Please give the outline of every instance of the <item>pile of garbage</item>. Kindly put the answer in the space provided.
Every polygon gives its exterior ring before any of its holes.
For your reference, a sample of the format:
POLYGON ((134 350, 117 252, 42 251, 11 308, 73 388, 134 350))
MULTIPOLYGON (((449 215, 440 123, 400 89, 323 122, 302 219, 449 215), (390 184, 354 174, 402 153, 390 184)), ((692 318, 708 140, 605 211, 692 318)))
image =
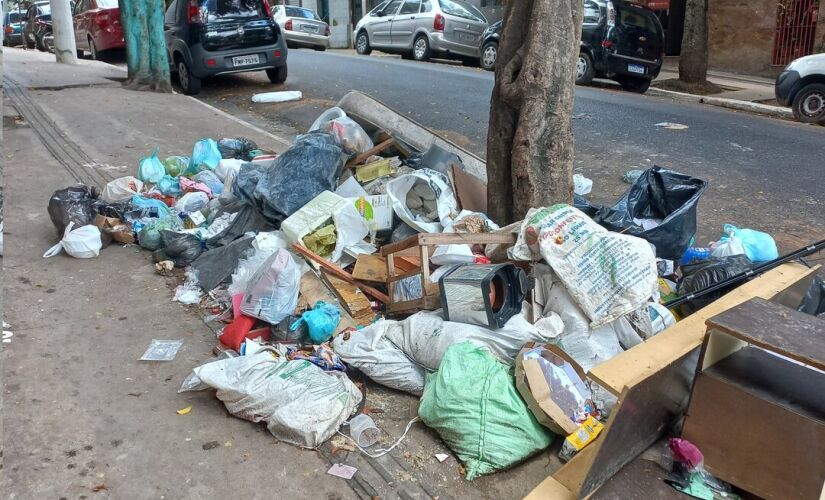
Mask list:
POLYGON ((706 186, 705 181, 657 167, 642 172, 614 207, 594 206, 583 197, 594 183, 580 176, 574 204, 534 208, 523 221, 501 228, 460 193, 461 158, 434 147, 422 152, 381 130, 370 132, 339 108, 331 108, 281 154, 269 153, 245 138, 201 139, 189 155, 160 159, 156 151, 138 162, 136 175, 113 180, 100 192, 81 184, 54 192, 47 209, 61 239, 44 257, 65 253, 76 258, 93 258, 110 243, 136 244, 151 252, 158 273, 183 275, 173 300, 219 311, 221 355, 194 369, 180 391, 215 389, 231 414, 254 422, 263 421, 276 438, 302 447, 317 448, 350 421, 350 435, 364 452, 374 441, 374 423, 362 414, 353 418, 365 396, 347 373, 357 368, 376 383, 420 397, 419 420, 436 431, 465 465, 467 479, 506 468, 549 446, 558 433, 566 438, 560 455, 567 460, 596 437, 616 400, 611 394, 586 379, 586 371, 670 327, 689 311, 675 311, 662 305, 671 298, 694 293, 779 255, 770 235, 726 225, 724 237, 707 248, 693 247, 697 204, 706 186), (418 252, 385 260, 379 249, 420 234, 468 234, 468 243, 438 245, 432 254, 418 252), (413 314, 390 314, 392 303, 417 301, 431 287, 438 287, 441 309, 421 303, 413 314), (472 243, 474 235, 512 235, 511 244, 472 243), (371 263, 379 265, 374 279, 356 270, 371 263), (393 271, 407 272, 405 280, 393 281, 393 271))

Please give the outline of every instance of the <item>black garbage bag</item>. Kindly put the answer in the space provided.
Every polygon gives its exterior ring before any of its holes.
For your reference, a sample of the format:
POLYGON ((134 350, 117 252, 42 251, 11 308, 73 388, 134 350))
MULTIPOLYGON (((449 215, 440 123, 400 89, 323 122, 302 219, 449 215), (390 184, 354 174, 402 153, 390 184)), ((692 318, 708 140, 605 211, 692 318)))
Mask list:
POLYGON ((798 311, 816 316, 825 316, 825 280, 817 276, 813 281, 802 302, 798 308, 798 311))
POLYGON ((223 159, 239 159, 249 161, 253 159, 251 152, 258 149, 257 143, 242 137, 237 138, 224 138, 218 141, 218 149, 223 159))
POLYGON ((345 157, 334 136, 325 133, 313 132, 298 137, 288 149, 270 164, 243 164, 232 186, 233 194, 239 199, 258 208, 269 223, 279 228, 282 221, 291 215, 325 190, 334 191, 344 165, 345 157))
MULTIPOLYGON (((682 267, 683 278, 677 289, 678 295, 685 296, 701 290, 749 270, 756 266, 744 255, 735 255, 718 259, 715 258, 682 267)), ((707 305, 746 281, 742 281, 688 302, 682 305, 684 314, 689 314, 707 305)))
POLYGON ((690 244, 696 231, 696 211, 700 197, 708 185, 705 181, 688 175, 654 166, 643 173, 612 208, 591 205, 582 197, 574 197, 574 206, 593 218, 595 222, 612 231, 621 232, 642 238, 656 246, 656 257, 677 261, 680 259, 690 244), (642 220, 656 220, 661 222, 655 227, 645 229, 642 225, 642 220))
POLYGON ((163 244, 163 249, 169 260, 173 260, 176 267, 185 267, 191 265, 200 255, 203 251, 203 244, 195 235, 167 230, 161 230, 160 233, 163 244))
POLYGON ((124 220, 130 212, 133 212, 130 200, 126 201, 111 203, 106 203, 101 200, 101 202, 97 208, 97 213, 106 217, 118 218, 119 219, 124 220))
POLYGON ((193 269, 197 272, 198 280, 201 287, 205 292, 209 292, 219 285, 231 275, 237 267, 239 261, 246 251, 250 248, 255 236, 246 236, 238 239, 224 246, 219 247, 203 252, 192 264, 193 269))
POLYGON ((275 227, 267 221, 256 207, 248 205, 240 204, 237 214, 230 225, 220 233, 207 240, 206 243, 207 248, 212 249, 227 245, 249 232, 259 233, 275 230, 275 227))
POLYGON ((78 227, 93 224, 98 211, 98 207, 104 204, 98 197, 97 189, 82 184, 55 191, 49 200, 47 209, 51 220, 57 231, 58 235, 62 238, 66 227, 72 222, 78 227))

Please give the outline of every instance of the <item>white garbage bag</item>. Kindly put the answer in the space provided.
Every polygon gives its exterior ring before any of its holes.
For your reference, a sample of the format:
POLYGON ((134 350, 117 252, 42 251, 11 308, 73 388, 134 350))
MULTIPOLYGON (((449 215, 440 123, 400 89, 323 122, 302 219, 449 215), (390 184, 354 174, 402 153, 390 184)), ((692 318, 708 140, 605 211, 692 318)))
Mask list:
POLYGON ((190 376, 182 390, 200 390, 210 387, 217 389, 216 395, 233 416, 254 422, 266 421, 268 430, 278 439, 301 447, 316 448, 332 436, 357 408, 362 399, 362 394, 343 372, 333 371, 328 372, 305 360, 288 361, 274 356, 272 352, 264 351, 251 356, 242 356, 207 363, 192 370, 196 380, 190 376))
POLYGON ((101 234, 99 228, 93 225, 86 225, 74 230, 74 222, 70 222, 65 229, 63 238, 60 242, 49 249, 42 257, 49 258, 58 255, 63 250, 72 257, 77 258, 90 258, 97 257, 102 247, 101 234))
POLYGON ((549 207, 530 210, 522 224, 516 245, 510 250, 511 258, 522 260, 534 260, 540 257, 549 265, 564 284, 571 296, 590 320, 592 329, 606 324, 630 312, 639 310, 658 290, 658 275, 654 250, 645 240, 632 236, 607 231, 578 209, 568 205, 560 204, 549 207))
POLYGON ((425 370, 413 362, 397 347, 384 337, 389 329, 400 328, 396 321, 380 320, 365 328, 336 336, 332 341, 332 348, 347 364, 360 370, 373 380, 385 386, 419 396, 423 393, 425 378, 425 370))
POLYGON ((394 212, 408 225, 420 232, 429 233, 441 233, 444 226, 449 226, 452 221, 458 214, 458 204, 451 183, 445 174, 429 169, 421 169, 409 174, 400 176, 387 183, 387 193, 392 201, 394 212), (411 191, 415 192, 426 202, 434 203, 435 207, 434 213, 429 217, 421 211, 421 207, 408 207, 408 195, 411 191), (416 209, 419 213, 413 213, 416 209), (424 197, 433 199, 427 200, 424 197))
POLYGON ((129 200, 134 196, 142 192, 144 185, 145 184, 134 176, 125 176, 111 181, 106 185, 99 198, 108 203, 114 203, 129 200))
POLYGON ((261 319, 271 324, 275 325, 294 312, 297 306, 300 287, 301 271, 290 253, 283 249, 278 249, 267 259, 248 281, 246 292, 240 307, 241 312, 248 316, 261 319))
POLYGON ((507 364, 512 365, 521 348, 528 341, 546 343, 550 341, 547 330, 540 330, 526 320, 523 314, 514 315, 501 329, 489 330, 477 325, 445 321, 439 313, 419 312, 401 321, 387 327, 386 338, 396 345, 413 361, 430 370, 438 370, 443 357, 449 347, 465 340, 486 348, 495 356, 507 364))

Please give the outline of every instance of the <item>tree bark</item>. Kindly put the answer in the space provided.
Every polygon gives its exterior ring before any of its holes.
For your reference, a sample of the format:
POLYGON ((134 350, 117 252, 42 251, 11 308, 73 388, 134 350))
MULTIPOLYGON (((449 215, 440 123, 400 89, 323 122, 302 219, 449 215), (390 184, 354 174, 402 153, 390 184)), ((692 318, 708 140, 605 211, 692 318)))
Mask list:
POLYGON ((172 92, 170 77, 169 63, 164 34, 164 16, 165 4, 163 0, 120 0, 119 7, 126 48, 128 78, 123 85, 127 88, 135 90, 147 90, 161 92, 172 92))
POLYGON ((679 80, 688 83, 704 83, 707 77, 708 61, 708 0, 686 0, 684 29, 679 64, 679 80))
POLYGON ((572 129, 572 116, 575 82, 575 65, 579 52, 582 15, 581 0, 511 0, 506 7, 495 72, 495 85, 492 93, 487 147, 488 213, 493 220, 502 225, 521 219, 530 208, 570 202, 573 188, 572 176, 574 149, 572 129))

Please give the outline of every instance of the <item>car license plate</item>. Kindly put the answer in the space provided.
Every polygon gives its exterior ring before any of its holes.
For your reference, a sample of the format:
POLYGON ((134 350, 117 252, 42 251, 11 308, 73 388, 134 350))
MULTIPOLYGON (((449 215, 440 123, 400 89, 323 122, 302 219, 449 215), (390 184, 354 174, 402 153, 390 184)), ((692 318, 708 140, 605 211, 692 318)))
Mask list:
POLYGON ((317 26, 303 25, 302 28, 303 31, 309 33, 318 33, 318 28, 317 26))
POLYGON ((239 56, 233 57, 233 66, 235 67, 252 65, 259 64, 260 60, 257 54, 251 55, 239 56))
POLYGON ((473 34, 459 33, 459 38, 464 41, 472 42, 475 41, 475 36, 471 35, 473 34))
POLYGON ((642 65, 632 64, 628 64, 628 72, 640 74, 644 75, 645 73, 645 67, 642 65))

